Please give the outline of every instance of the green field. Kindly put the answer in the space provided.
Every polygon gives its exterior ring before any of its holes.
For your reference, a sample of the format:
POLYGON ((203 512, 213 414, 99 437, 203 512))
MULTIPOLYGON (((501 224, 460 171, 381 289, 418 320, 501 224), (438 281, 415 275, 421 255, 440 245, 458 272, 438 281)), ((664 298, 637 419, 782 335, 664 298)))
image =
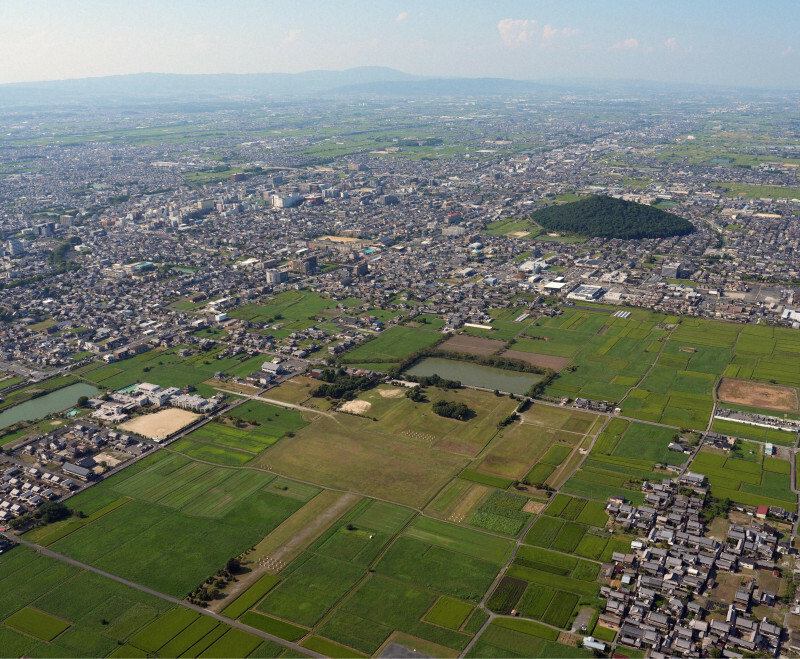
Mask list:
POLYGON ((227 424, 215 421, 203 426, 172 445, 172 449, 190 457, 227 466, 242 466, 271 446, 287 434, 292 433, 308 425, 299 411, 251 400, 238 406, 226 414, 227 424))
POLYGON ((266 487, 273 477, 259 472, 232 470, 199 463, 178 455, 159 452, 125 471, 71 499, 70 505, 89 513, 94 506, 107 503, 107 498, 131 497, 131 501, 75 531, 52 545, 55 550, 165 592, 182 597, 222 566, 228 558, 253 545, 301 506, 301 502, 266 487))
POLYGON ((2 622, 7 626, 26 633, 44 641, 50 642, 70 627, 70 623, 55 617, 47 613, 31 607, 25 607, 7 618, 2 622))
POLYGON ((780 445, 787 446, 794 446, 796 441, 796 433, 784 431, 778 429, 761 427, 751 425, 725 419, 715 418, 712 427, 713 431, 725 435, 764 442, 769 442, 780 445))
POLYGON ((372 363, 395 364, 400 362, 405 357, 418 350, 429 346, 442 338, 441 334, 431 331, 400 326, 390 328, 379 334, 374 338, 348 352, 342 359, 347 363, 372 363))
POLYGON ((318 632, 327 638, 367 654, 372 654, 381 646, 393 631, 399 631, 454 650, 461 650, 471 638, 471 634, 460 633, 422 620, 437 600, 437 595, 409 584, 404 584, 376 574, 371 576, 325 620, 318 632))
MULTIPOLYGON (((175 387, 196 386, 201 394, 209 396, 217 392, 200 384, 217 373, 235 369, 248 359, 246 355, 218 359, 217 354, 222 351, 223 345, 206 352, 198 352, 185 358, 176 354, 177 348, 167 350, 154 349, 112 364, 93 363, 76 371, 83 377, 103 389, 120 389, 139 382, 149 382, 165 387, 175 387)), ((257 369, 248 367, 248 372, 257 369)))
POLYGON ((492 532, 515 537, 519 535, 529 520, 531 516, 521 510, 529 500, 525 497, 511 492, 494 491, 487 499, 475 512, 469 522, 472 525, 492 532))
MULTIPOLYGON (((558 627, 567 627, 580 602, 590 604, 599 587, 595 582, 601 565, 561 553, 523 545, 503 578, 488 601, 488 607, 498 613, 507 614, 513 609, 520 611, 522 615, 539 620, 558 627)), ((566 523, 561 530, 577 526, 566 523)), ((529 537, 534 533, 533 528, 529 537)))
MULTIPOLYGON (((666 465, 682 465, 690 457, 667 447, 678 438, 685 442, 707 426, 721 376, 800 386, 795 362, 800 356, 800 335, 780 328, 671 317, 632 307, 629 319, 614 318, 615 307, 589 305, 515 323, 533 297, 522 293, 491 313, 493 330, 467 332, 508 340, 510 350, 564 358, 541 400, 527 406, 512 423, 502 422, 519 407, 519 400, 469 388, 443 390, 427 385, 420 402, 406 398, 404 388, 384 382, 356 395, 365 411, 345 415, 328 404, 306 412, 248 399, 206 425, 68 500, 77 515, 27 532, 26 539, 177 598, 186 597, 235 556, 257 556, 287 561, 248 578, 247 587, 219 604, 223 615, 330 657, 370 656, 391 639, 433 656, 458 656, 488 620, 480 602, 501 616, 488 625, 467 656, 585 656, 582 649, 558 644, 559 630, 568 630, 583 606, 601 612, 599 572, 615 551, 629 552, 633 537, 609 526, 605 505, 610 495, 643 504, 642 481, 675 477, 666 465), (547 396, 619 402, 623 415, 584 413, 547 396), (463 402, 475 415, 466 422, 437 416, 431 408, 439 400, 463 402), (332 503, 346 498, 350 505, 332 510, 332 503)), ((18 547, 0 557, 0 645, 10 656, 227 657, 294 656, 283 648, 190 609, 176 606, 18 547)), ((351 299, 339 302, 310 291, 291 291, 233 310, 229 315, 255 324, 254 330, 280 338, 313 325, 335 333, 335 316, 368 313, 391 325, 344 356, 342 362, 383 371, 442 338, 441 321, 389 323, 400 312, 351 299)), ((707 476, 712 496, 747 505, 768 504, 795 511, 797 504, 784 448, 780 458, 763 456, 763 441, 793 446, 794 435, 717 419, 712 429, 739 438, 732 453, 704 447, 686 468, 707 476)), ((143 381, 213 390, 206 381, 218 371, 240 377, 259 367, 261 356, 217 359, 222 346, 180 358, 178 348, 155 349, 116 364, 89 364, 79 375, 105 389, 143 381)), ((302 376, 271 391, 276 400, 306 405, 315 380, 302 376)), ((517 229, 516 220, 488 226, 498 236, 517 229)), ((224 333, 206 334, 225 342, 224 333)))
POLYGON ((765 469, 760 445, 750 444, 745 446, 742 457, 711 449, 704 449, 699 452, 691 464, 692 471, 705 475, 708 480, 712 495, 720 499, 728 498, 735 502, 752 506, 765 505, 778 506, 793 511, 797 505, 797 497, 791 490, 790 463, 778 460, 769 462, 769 469, 765 469))
POLYGON ((228 313, 229 317, 253 322, 279 326, 281 330, 292 331, 303 330, 315 324, 318 318, 324 319, 320 312, 330 309, 335 309, 338 303, 316 293, 305 291, 286 291, 261 304, 249 304, 233 310, 228 313))
POLYGON ((469 615, 473 610, 472 606, 462 601, 447 597, 441 597, 425 616, 423 620, 427 622, 451 629, 459 629, 469 615))
POLYGON ((24 547, 18 547, 0 557, 0 645, 4 656, 34 656, 55 657, 78 656, 105 656, 171 607, 169 603, 96 574, 50 559, 24 547))

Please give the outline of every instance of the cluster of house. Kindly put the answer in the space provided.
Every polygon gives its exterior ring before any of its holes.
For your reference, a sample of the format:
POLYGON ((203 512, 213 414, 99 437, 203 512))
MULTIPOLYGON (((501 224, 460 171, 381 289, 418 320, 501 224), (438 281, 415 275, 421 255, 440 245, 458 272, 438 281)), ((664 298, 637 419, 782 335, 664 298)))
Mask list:
POLYGON ((779 542, 777 533, 765 525, 754 522, 749 529, 731 524, 726 544, 706 536, 701 512, 705 501, 699 496, 680 493, 678 481, 666 479, 659 483, 644 482, 645 503, 635 506, 613 496, 605 508, 619 527, 638 536, 629 553, 614 552, 604 575, 610 580, 600 590, 606 606, 597 623, 616 632, 616 644, 647 651, 650 658, 705 656, 719 650, 718 656, 740 656, 744 653, 766 652, 773 656, 778 655, 784 630, 764 616, 760 621, 751 613, 754 606, 773 606, 776 602, 776 592, 758 588, 756 573, 743 579, 733 601, 725 607, 713 600, 718 573, 736 573, 741 569, 775 569, 775 552, 790 552, 788 544, 779 542))
POLYGON ((110 423, 120 423, 126 420, 135 409, 151 406, 159 407, 167 405, 205 414, 212 412, 218 407, 222 395, 218 394, 210 398, 205 398, 199 395, 183 391, 175 387, 162 388, 158 385, 144 382, 137 385, 135 389, 125 392, 108 392, 108 400, 97 398, 89 399, 88 405, 93 408, 92 418, 110 423))
POLYGON ((271 361, 265 361, 262 365, 260 370, 250 374, 245 379, 249 384, 267 386, 274 382, 280 375, 286 374, 288 370, 279 357, 271 361))
POLYGON ((57 428, 16 448, 20 454, 33 457, 41 464, 57 464, 68 477, 75 477, 84 481, 90 480, 97 473, 107 467, 112 467, 142 455, 152 449, 152 445, 144 441, 138 441, 126 434, 114 430, 102 429, 82 421, 57 428))
POLYGON ((613 402, 605 401, 597 401, 579 397, 572 402, 572 407, 576 409, 595 411, 603 413, 610 413, 618 410, 613 402))
POLYGON ((34 511, 47 501, 56 500, 64 493, 77 487, 71 479, 32 467, 24 468, 16 466, 9 466, 0 477, 0 523, 9 521, 26 513, 34 511))

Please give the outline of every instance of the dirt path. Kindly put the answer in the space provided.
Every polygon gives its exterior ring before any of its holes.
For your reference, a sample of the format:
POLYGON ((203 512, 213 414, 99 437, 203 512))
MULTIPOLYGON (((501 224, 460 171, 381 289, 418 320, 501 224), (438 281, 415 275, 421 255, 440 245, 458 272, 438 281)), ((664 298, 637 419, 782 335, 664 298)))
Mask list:
POLYGON ((361 498, 357 495, 350 493, 344 495, 336 502, 282 546, 270 554, 270 558, 287 563, 300 553, 304 547, 308 545, 330 527, 333 523, 337 519, 361 498))
MULTIPOLYGON (((356 503, 362 497, 351 493, 344 493, 332 504, 326 508, 297 532, 290 536, 287 541, 275 550, 270 551, 269 546, 264 547, 265 552, 260 552, 257 544, 255 555, 244 560, 243 565, 251 570, 240 576, 225 592, 225 597, 209 604, 209 610, 219 612, 231 603, 235 598, 246 590, 265 574, 279 572, 273 565, 285 565, 289 563, 333 524, 342 514, 356 503), (268 554, 271 560, 269 566, 258 561, 262 553, 268 554)), ((264 543, 271 537, 280 536, 282 530, 290 529, 293 524, 292 516, 303 514, 304 509, 314 505, 314 498, 275 529, 258 544, 264 543)))

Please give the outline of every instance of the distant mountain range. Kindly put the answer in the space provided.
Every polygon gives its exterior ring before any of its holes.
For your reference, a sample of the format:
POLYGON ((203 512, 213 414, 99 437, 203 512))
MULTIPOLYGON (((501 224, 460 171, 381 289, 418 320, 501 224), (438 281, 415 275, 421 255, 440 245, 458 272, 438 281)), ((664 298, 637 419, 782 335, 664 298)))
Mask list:
POLYGON ((383 96, 484 95, 490 94, 535 91, 548 87, 537 83, 495 78, 429 78, 407 74, 387 67, 360 67, 341 71, 311 71, 295 74, 274 73, 254 74, 164 74, 148 73, 53 81, 5 84, 0 86, 0 106, 54 105, 93 102, 107 104, 155 101, 237 101, 317 95, 383 96))
MULTIPOLYGON (((698 87, 639 81, 611 80, 582 80, 561 84, 494 78, 440 78, 416 76, 385 67, 359 67, 341 71, 317 70, 294 74, 276 73, 250 74, 169 74, 148 73, 40 82, 12 83, 0 85, 0 107, 51 106, 86 104, 115 105, 160 102, 234 102, 312 96, 389 97, 477 96, 505 94, 556 93, 577 90, 610 93, 662 92, 678 90, 699 91, 698 87)), ((720 88, 713 91, 727 91, 720 88)))

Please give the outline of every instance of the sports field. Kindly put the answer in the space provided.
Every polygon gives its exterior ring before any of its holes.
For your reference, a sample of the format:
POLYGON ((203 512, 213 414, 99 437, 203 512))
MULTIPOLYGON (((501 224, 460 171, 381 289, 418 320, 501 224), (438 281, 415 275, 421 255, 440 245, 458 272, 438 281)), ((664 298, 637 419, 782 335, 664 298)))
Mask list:
POLYGON ((185 410, 174 408, 170 408, 161 411, 136 417, 120 425, 121 430, 132 432, 151 439, 164 439, 174 434, 183 428, 190 425, 202 417, 201 415, 185 410))
POLYGON ((797 391, 793 388, 750 381, 739 380, 732 378, 722 378, 718 390, 718 396, 721 401, 727 403, 732 403, 749 407, 789 412, 798 411, 797 391))

